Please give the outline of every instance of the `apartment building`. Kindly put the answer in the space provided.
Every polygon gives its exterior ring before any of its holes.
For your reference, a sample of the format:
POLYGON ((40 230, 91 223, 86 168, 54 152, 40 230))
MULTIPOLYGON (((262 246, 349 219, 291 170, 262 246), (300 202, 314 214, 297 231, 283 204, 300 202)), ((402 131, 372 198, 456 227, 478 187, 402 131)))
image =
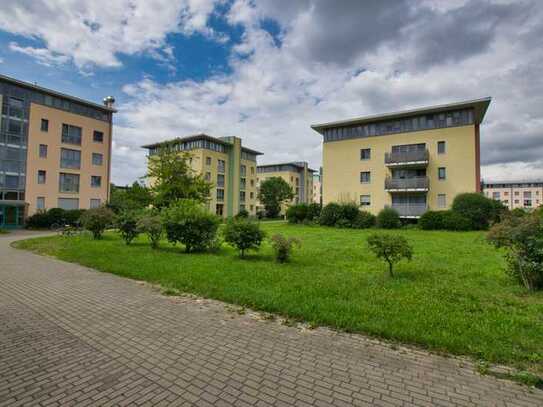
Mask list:
POLYGON ((359 202, 361 208, 376 214, 385 207, 394 207, 403 218, 418 218, 427 210, 448 209, 458 193, 480 191, 480 126, 492 98, 474 100, 416 109, 315 125, 310 126, 323 136, 323 204, 335 201, 359 202))
POLYGON ((258 175, 257 182, 258 185, 265 180, 274 177, 279 177, 285 180, 292 188, 295 194, 294 198, 292 199, 291 204, 306 203, 313 203, 313 175, 316 171, 308 167, 308 162, 289 162, 285 163, 261 165, 257 167, 257 171, 258 175))
POLYGON ((251 216, 256 214, 257 196, 256 177, 257 157, 263 153, 242 146, 241 138, 234 137, 225 137, 215 138, 205 134, 198 134, 192 136, 165 141, 148 145, 141 146, 149 151, 149 160, 158 153, 162 147, 168 146, 176 151, 190 153, 191 166, 195 173, 203 175, 205 179, 213 184, 213 188, 208 204, 208 208, 221 217, 235 216, 240 210, 247 210, 251 216))
POLYGON ((315 172, 313 175, 313 197, 312 202, 315 203, 322 205, 322 181, 321 183, 322 176, 320 170, 319 172, 315 172))
POLYGON ((112 97, 104 98, 104 106, 12 78, 0 74, 0 104, 2 108, 0 119, 0 227, 10 228, 23 226, 25 217, 38 211, 56 207, 68 209, 97 207, 108 201, 111 166, 112 115, 115 111, 112 97))
POLYGON ((489 198, 500 201, 504 205, 510 209, 520 208, 528 210, 536 208, 543 204, 543 181, 523 181, 509 182, 494 181, 490 182, 483 182, 483 193, 489 198))

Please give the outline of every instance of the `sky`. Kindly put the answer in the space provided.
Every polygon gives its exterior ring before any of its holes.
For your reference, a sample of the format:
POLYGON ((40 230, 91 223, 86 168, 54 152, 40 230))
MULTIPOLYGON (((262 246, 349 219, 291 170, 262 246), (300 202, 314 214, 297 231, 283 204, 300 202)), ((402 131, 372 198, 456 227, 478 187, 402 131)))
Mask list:
POLYGON ((322 158, 322 137, 310 128, 311 124, 492 96, 492 102, 481 128, 482 177, 487 180, 522 180, 543 179, 543 0, 111 0, 0 0, 0 73, 96 102, 108 95, 115 96, 118 113, 114 116, 112 181, 117 184, 129 184, 145 174, 146 162, 144 144, 203 132, 215 137, 238 136, 245 146, 264 152, 258 163, 306 161, 318 169, 322 158))

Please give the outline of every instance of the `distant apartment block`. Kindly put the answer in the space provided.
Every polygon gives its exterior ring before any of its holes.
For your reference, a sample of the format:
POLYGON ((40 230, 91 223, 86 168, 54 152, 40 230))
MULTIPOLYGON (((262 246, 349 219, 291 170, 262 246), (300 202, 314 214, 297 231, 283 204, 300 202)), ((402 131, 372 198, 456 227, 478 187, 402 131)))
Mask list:
POLYGON ((460 193, 480 191, 480 138, 479 127, 490 103, 490 98, 476 100, 340 121, 310 126, 323 136, 323 204, 335 201, 359 202, 361 208, 375 214, 385 207, 394 207, 403 218, 418 218, 428 209, 437 210, 449 208, 455 196, 460 193))
POLYGON ((499 201, 504 205, 510 209, 520 208, 527 209, 531 209, 539 207, 543 202, 543 181, 518 181, 514 182, 483 182, 483 188, 484 194, 489 198, 499 201))
POLYGON ((321 177, 322 177, 320 172, 315 172, 313 175, 313 200, 312 198, 313 203, 317 203, 322 205, 322 186, 321 177))
POLYGON ((241 138, 234 137, 227 137, 215 138, 202 133, 191 136, 142 146, 149 150, 149 159, 153 158, 164 147, 172 148, 176 151, 190 153, 192 169, 197 173, 202 175, 207 181, 213 184, 212 192, 208 204, 209 209, 221 217, 235 216, 241 210, 246 210, 252 215, 256 214, 257 195, 256 178, 257 156, 263 153, 242 146, 241 138))
POLYGON ((104 106, 35 85, 0 75, 0 103, 1 107, 0 126, 0 227, 19 227, 23 225, 25 217, 38 211, 57 207, 65 209, 86 209, 99 206, 108 201, 110 180, 112 131, 113 97, 104 98, 104 106))
POLYGON ((279 177, 286 181, 292 188, 295 195, 290 204, 309 203, 313 202, 313 175, 315 171, 308 167, 308 162, 289 162, 285 163, 261 165, 257 167, 258 176, 257 181, 258 185, 267 179, 274 177, 279 177))

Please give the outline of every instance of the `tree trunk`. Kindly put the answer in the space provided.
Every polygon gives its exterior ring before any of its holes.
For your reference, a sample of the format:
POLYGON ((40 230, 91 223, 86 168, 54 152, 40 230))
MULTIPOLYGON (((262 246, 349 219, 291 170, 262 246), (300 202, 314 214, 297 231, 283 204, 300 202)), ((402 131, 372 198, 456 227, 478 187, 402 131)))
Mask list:
POLYGON ((389 273, 390 277, 394 277, 393 272, 393 266, 392 262, 388 262, 389 266, 389 273))

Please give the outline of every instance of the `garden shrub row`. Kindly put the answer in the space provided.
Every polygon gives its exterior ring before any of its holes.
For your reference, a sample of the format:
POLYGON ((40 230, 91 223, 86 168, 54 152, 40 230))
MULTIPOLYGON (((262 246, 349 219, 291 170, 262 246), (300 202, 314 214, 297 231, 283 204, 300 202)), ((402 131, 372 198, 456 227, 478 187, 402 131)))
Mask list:
POLYGON ((52 209, 40 211, 31 216, 26 219, 26 227, 30 229, 49 229, 54 226, 63 226, 67 225, 72 226, 79 224, 82 214, 86 211, 82 209, 66 210, 59 208, 50 208, 52 209))
POLYGON ((290 206, 286 213, 287 220, 291 223, 300 223, 304 224, 311 223, 319 224, 325 226, 348 228, 356 228, 358 229, 371 227, 375 225, 376 220, 375 216, 365 211, 360 211, 357 205, 353 203, 330 203, 322 208, 319 204, 313 203, 311 204, 301 204, 290 206))

